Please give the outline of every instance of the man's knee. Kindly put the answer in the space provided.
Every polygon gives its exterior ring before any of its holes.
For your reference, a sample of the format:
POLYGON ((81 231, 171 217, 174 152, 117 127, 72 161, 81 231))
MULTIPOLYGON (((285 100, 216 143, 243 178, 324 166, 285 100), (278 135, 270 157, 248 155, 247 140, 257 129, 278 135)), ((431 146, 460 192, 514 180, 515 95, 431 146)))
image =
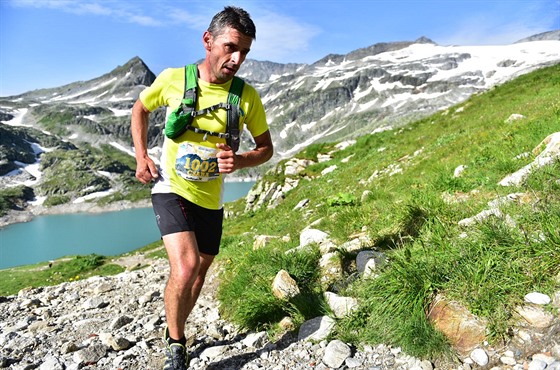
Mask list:
POLYGON ((193 285, 199 275, 200 269, 200 263, 195 260, 193 261, 186 261, 176 264, 171 268, 170 273, 169 280, 173 282, 173 284, 181 288, 188 289, 193 285))

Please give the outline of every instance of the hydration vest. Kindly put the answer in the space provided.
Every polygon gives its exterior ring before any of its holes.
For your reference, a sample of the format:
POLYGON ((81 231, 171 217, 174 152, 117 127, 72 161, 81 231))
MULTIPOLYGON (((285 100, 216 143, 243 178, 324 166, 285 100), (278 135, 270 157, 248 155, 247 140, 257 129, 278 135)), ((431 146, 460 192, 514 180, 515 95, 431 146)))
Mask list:
POLYGON ((197 64, 185 65, 185 81, 184 96, 179 107, 170 114, 165 125, 165 134, 169 139, 174 139, 183 134, 187 129, 204 135, 204 141, 208 135, 225 138, 228 146, 235 152, 239 149, 240 137, 239 118, 243 113, 240 107, 241 98, 244 82, 241 78, 234 76, 230 88, 228 95, 227 102, 223 102, 204 109, 196 110, 197 92, 197 64), (219 108, 223 108, 227 110, 227 114, 226 133, 208 131, 191 125, 194 117, 201 115, 207 114, 219 108))

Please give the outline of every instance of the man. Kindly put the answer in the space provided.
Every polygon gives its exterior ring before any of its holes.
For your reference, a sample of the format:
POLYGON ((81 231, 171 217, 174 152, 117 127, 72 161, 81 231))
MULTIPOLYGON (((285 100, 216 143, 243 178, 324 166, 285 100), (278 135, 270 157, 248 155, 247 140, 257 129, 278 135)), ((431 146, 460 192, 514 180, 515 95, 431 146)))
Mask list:
MULTIPOLYGON (((131 128, 137 164, 136 177, 144 184, 153 183, 152 202, 156 218, 169 259, 170 272, 164 295, 167 326, 164 337, 166 344, 166 358, 164 369, 186 369, 188 360, 185 346, 186 340, 184 335, 185 323, 196 302, 204 282, 206 273, 219 249, 222 231, 223 207, 222 202, 223 176, 245 167, 256 166, 269 160, 274 152, 263 106, 259 96, 252 86, 245 84, 241 97, 240 125, 244 124, 251 133, 256 144, 254 149, 237 155, 216 132, 225 133, 227 109, 218 109, 206 114, 197 115, 192 122, 191 128, 173 139, 165 137, 159 169, 147 153, 147 131, 150 112, 161 106, 167 106, 168 114, 180 106, 185 90, 185 68, 170 68, 163 71, 150 86, 141 93, 132 110, 131 128), (189 177, 189 170, 205 167, 208 172, 200 177, 189 177), (185 158, 195 158, 200 161, 189 169, 190 161, 186 163, 185 158), (214 174, 208 168, 216 167, 214 174)), ((256 36, 255 26, 248 13, 242 9, 234 7, 227 7, 214 16, 207 31, 203 33, 202 40, 206 55, 204 61, 197 66, 198 78, 197 111, 226 101, 232 80, 245 59, 256 36)))

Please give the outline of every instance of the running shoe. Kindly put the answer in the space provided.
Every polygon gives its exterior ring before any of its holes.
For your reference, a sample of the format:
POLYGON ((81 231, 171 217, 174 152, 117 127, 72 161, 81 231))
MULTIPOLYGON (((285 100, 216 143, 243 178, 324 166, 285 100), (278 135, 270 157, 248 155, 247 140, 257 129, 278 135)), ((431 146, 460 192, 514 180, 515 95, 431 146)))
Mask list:
POLYGON ((162 370, 188 370, 188 358, 187 351, 185 346, 179 343, 173 343, 169 344, 168 339, 168 333, 166 328, 164 336, 164 340, 166 347, 166 359, 162 370))

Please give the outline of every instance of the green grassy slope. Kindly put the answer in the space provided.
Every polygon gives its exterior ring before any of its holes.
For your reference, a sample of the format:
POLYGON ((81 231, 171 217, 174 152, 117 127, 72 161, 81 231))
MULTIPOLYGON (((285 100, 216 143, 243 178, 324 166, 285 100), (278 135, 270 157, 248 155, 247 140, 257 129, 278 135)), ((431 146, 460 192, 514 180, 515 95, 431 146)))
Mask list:
MULTIPOLYGON (((560 265, 560 159, 536 171, 517 188, 497 185, 503 178, 533 161, 539 152, 531 152, 549 135, 560 130, 560 64, 525 75, 485 93, 471 97, 468 101, 398 130, 363 136, 354 145, 335 153, 330 161, 310 166, 301 175, 299 186, 288 193, 282 203, 274 209, 264 209, 227 220, 222 257, 226 270, 219 294, 224 312, 229 318, 246 327, 275 329, 279 319, 290 315, 296 323, 326 312, 321 293, 327 288, 360 298, 360 308, 355 315, 339 322, 339 336, 354 343, 389 343, 401 346, 412 355, 429 356, 444 353, 448 348, 444 338, 426 321, 425 312, 435 294, 441 293, 464 304, 475 314, 487 319, 491 340, 498 341, 506 337, 514 305, 522 301, 524 294, 534 290, 549 294, 558 289, 560 265), (339 244, 349 241, 353 235, 365 232, 372 240, 371 248, 385 253, 390 261, 378 278, 326 287, 319 283, 317 268, 318 253, 303 256, 283 254, 286 250, 298 246, 301 231, 312 223, 339 244), (270 286, 275 275, 282 267, 289 272, 306 294, 289 302, 281 302, 270 295, 270 286), (489 208, 488 202, 513 193, 524 193, 520 200, 499 207, 506 217, 493 217, 469 227, 459 227, 459 222, 489 208), (254 235, 290 236, 290 241, 275 240, 262 250, 252 251, 254 235), (302 199, 310 199, 304 210, 292 210, 302 199), (460 164, 466 168, 460 177, 454 177, 454 171, 460 164), (323 176, 320 171, 335 164, 337 169, 323 176), (524 118, 508 122, 511 114, 521 114, 524 118)), ((334 143, 308 147, 299 157, 316 159, 316 154, 332 151, 334 143)), ((347 281, 352 281, 352 255, 340 250, 339 257, 346 268, 347 281)), ((262 181, 284 184, 283 171, 272 171, 262 181)), ((234 213, 242 211, 242 201, 227 207, 234 213)))

